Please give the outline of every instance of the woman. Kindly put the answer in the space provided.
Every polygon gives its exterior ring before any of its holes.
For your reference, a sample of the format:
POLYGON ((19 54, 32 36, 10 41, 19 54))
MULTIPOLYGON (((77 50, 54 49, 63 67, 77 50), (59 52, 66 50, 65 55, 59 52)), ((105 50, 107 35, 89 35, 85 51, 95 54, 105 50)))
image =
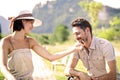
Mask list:
POLYGON ((0 65, 1 71, 5 78, 5 79, 10 80, 33 80, 32 75, 33 70, 32 55, 30 49, 31 49, 40 56, 50 61, 54 61, 55 60, 63 57, 75 51, 77 50, 75 49, 80 49, 74 46, 66 51, 60 52, 58 54, 54 54, 54 55, 49 53, 48 51, 32 38, 25 35, 29 34, 33 27, 34 23, 36 24, 36 20, 37 22, 37 26, 39 24, 41 24, 41 22, 37 20, 35 19, 29 11, 21 11, 19 15, 13 19, 12 19, 11 23, 10 28, 13 29, 13 33, 8 35, 9 36, 4 37, 1 41, 0 52, 0 65))

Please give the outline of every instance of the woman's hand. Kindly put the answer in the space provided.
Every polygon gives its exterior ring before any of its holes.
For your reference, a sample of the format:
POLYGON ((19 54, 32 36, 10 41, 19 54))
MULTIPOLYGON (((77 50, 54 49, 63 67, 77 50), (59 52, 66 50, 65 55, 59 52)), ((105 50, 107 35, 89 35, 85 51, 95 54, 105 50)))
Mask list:
POLYGON ((84 47, 84 45, 78 42, 76 43, 75 43, 73 47, 75 47, 75 50, 82 50, 84 47))

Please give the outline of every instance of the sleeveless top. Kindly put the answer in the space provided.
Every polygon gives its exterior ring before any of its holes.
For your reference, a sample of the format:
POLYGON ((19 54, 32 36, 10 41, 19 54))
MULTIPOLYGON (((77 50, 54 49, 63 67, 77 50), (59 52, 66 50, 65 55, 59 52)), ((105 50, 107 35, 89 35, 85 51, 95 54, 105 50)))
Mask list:
MULTIPOLYGON (((9 40, 11 44, 12 48, 13 46, 13 51, 9 53, 11 54, 8 55, 8 61, 7 65, 10 72, 14 75, 17 80, 34 80, 32 78, 33 68, 32 55, 30 49, 30 48, 16 49, 15 50, 14 46, 10 40, 9 40)), ((28 43, 29 45, 29 41, 28 39, 28 43)))

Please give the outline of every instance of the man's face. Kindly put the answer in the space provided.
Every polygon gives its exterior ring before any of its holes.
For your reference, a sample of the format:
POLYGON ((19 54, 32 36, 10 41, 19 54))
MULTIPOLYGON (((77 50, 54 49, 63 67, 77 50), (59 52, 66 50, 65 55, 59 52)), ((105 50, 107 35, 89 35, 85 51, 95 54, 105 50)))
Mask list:
POLYGON ((78 42, 83 44, 88 41, 88 36, 86 32, 86 29, 85 31, 79 27, 74 27, 72 28, 74 37, 76 40, 78 42))

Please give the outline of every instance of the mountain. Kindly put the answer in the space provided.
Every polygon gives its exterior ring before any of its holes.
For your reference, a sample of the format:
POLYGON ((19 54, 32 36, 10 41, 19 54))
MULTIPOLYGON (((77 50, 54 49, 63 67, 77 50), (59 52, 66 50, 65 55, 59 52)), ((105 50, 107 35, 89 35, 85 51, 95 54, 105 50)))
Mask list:
POLYGON ((72 20, 77 17, 80 16, 86 16, 85 12, 82 11, 82 7, 81 9, 79 5, 78 6, 79 0, 58 0, 56 1, 50 1, 50 2, 48 1, 46 5, 42 7, 41 8, 41 4, 37 4, 34 9, 33 12, 34 16, 41 20, 42 20, 43 24, 41 27, 35 28, 34 28, 33 32, 40 33, 50 33, 54 31, 55 27, 59 24, 64 24, 68 26, 69 26, 68 28, 70 28, 70 23, 71 21, 72 20))
MULTIPOLYGON (((71 21, 77 17, 84 17, 88 19, 90 18, 88 16, 86 11, 85 13, 81 7, 80 7, 78 3, 83 0, 57 0, 55 1, 48 1, 46 5, 42 6, 41 5, 40 3, 35 6, 33 10, 33 15, 37 18, 41 20, 42 20, 43 24, 41 27, 38 27, 34 28, 32 32, 39 33, 52 33, 57 25, 59 24, 63 24, 68 26, 68 29, 71 29, 70 22, 71 24, 71 21)), ((105 6, 105 8, 107 12, 107 13, 111 13, 108 15, 111 17, 117 14, 118 15, 120 15, 120 9, 116 10, 112 8, 105 6)))
POLYGON ((105 6, 106 11, 109 13, 109 17, 113 17, 116 16, 120 17, 120 9, 116 9, 111 7, 105 6))

